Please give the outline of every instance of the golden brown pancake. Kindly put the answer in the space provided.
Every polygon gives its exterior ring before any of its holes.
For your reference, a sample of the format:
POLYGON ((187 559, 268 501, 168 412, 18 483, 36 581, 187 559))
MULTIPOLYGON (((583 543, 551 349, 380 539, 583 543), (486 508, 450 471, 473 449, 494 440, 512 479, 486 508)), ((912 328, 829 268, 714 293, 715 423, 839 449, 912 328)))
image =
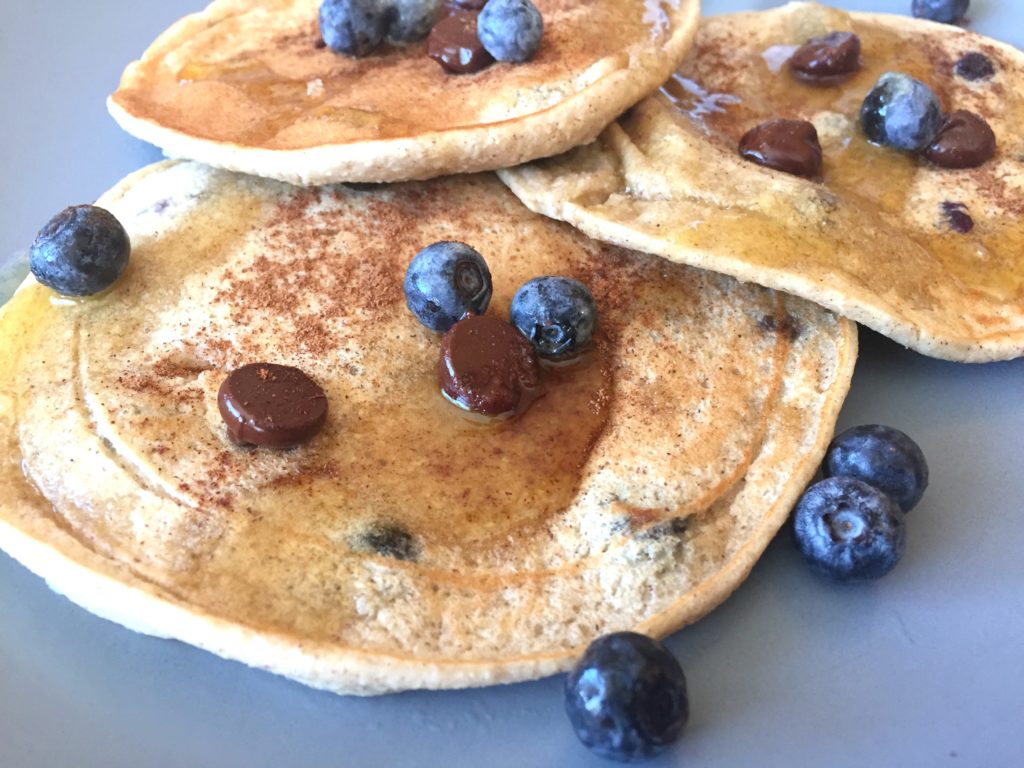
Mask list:
POLYGON ((977 362, 1018 357, 1024 352, 1024 163, 1024 55, 1008 46, 952 26, 899 16, 847 13, 809 3, 793 3, 772 11, 706 18, 690 57, 659 93, 638 105, 593 143, 556 158, 501 173, 504 180, 530 208, 572 223, 591 236, 799 295, 866 325, 924 354, 952 360, 977 362), (945 110, 966 109, 986 117, 997 137, 997 156, 976 169, 942 169, 914 156, 869 144, 857 122, 862 100, 883 71, 903 71, 926 82, 935 90, 945 110), (736 151, 741 136, 756 124, 778 117, 813 121, 825 152, 822 179, 804 179, 747 162, 736 151), (807 38, 836 31, 855 31, 862 41, 862 68, 852 79, 831 88, 797 83, 784 66, 787 56, 807 38), (994 63, 995 76, 972 81, 954 74, 955 63, 968 52, 981 52, 994 63), (974 222, 970 232, 957 231, 959 210, 974 222))
POLYGON ((558 153, 590 140, 625 109, 656 89, 680 63, 696 32, 700 0, 597 0, 585 4, 566 0, 537 0, 546 25, 541 47, 534 60, 520 64, 497 63, 474 75, 450 75, 427 55, 425 42, 389 49, 359 60, 319 47, 318 0, 217 0, 203 12, 186 17, 164 32, 126 72, 107 106, 125 130, 164 149, 170 155, 201 160, 211 165, 306 185, 346 181, 393 181, 492 169, 558 153))
POLYGON ((566 668, 596 635, 628 628, 662 636, 710 611, 744 579, 818 466, 849 385, 856 351, 855 326, 808 302, 727 278, 597 243, 567 226, 529 212, 490 174, 356 191, 342 186, 307 189, 174 161, 138 171, 99 201, 123 221, 133 241, 132 263, 120 281, 100 297, 65 301, 29 279, 0 315, 0 546, 81 606, 138 631, 175 638, 315 686, 346 693, 488 685, 536 677, 566 668), (410 257, 426 244, 453 237, 482 251, 495 278, 490 314, 505 318, 516 287, 539 274, 567 274, 588 284, 601 312, 593 349, 581 362, 547 371, 544 395, 516 419, 488 425, 472 422, 440 395, 436 372, 441 336, 420 326, 405 306, 401 283, 410 257), (289 451, 239 448, 229 441, 217 407, 217 391, 228 372, 253 361, 300 367, 328 393, 328 422, 313 440, 289 451))

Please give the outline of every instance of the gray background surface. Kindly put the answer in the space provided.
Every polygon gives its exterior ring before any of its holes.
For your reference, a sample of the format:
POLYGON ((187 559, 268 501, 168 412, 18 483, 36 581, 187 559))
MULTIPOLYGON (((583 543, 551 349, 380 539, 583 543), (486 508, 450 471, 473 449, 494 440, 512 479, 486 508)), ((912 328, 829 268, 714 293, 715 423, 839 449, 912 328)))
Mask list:
MULTIPOLYGON (((682 742, 652 766, 1024 766, 1024 485, 1024 361, 970 367, 929 360, 862 330, 862 353, 839 427, 875 421, 900 426, 920 442, 930 460, 933 483, 909 521, 909 548, 899 568, 878 583, 839 588, 807 572, 783 532, 738 592, 709 618, 669 639, 689 678, 693 717, 682 742)), ((49 592, 43 582, 0 554, 0 768, 263 766, 606 766, 577 744, 562 715, 561 678, 480 691, 404 694, 364 700, 324 694, 177 643, 143 637, 96 618, 49 592)), ((68 204, 91 200, 130 171, 159 158, 157 151, 123 134, 106 115, 104 101, 125 65, 174 19, 203 5, 203 0, 5 0, 0 8, 0 262, 15 258, 51 214, 68 204)), ((973 28, 1024 48, 1024 2, 973 1, 973 28)), ((704 0, 706 13, 774 6, 775 2, 704 0)), ((852 9, 906 12, 911 0, 848 1, 852 9)))

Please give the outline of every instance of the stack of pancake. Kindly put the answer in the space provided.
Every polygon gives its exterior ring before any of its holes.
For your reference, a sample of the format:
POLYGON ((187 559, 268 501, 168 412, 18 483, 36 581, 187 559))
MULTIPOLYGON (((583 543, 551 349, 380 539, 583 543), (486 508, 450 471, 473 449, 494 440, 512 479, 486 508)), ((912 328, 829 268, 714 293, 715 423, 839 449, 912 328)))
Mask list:
POLYGON ((664 636, 717 606, 746 576, 817 469, 850 383, 856 352, 855 318, 925 353, 963 360, 1008 359, 1024 349, 1024 270, 1018 264, 1022 151, 1006 129, 1022 111, 1015 78, 1021 54, 966 32, 896 17, 853 15, 801 2, 767 13, 719 17, 698 29, 698 0, 537 0, 546 26, 536 58, 464 75, 445 74, 418 43, 351 60, 320 45, 316 0, 221 0, 170 27, 127 71, 108 106, 122 127, 179 157, 132 174, 98 201, 126 226, 133 244, 131 265, 109 292, 83 301, 62 301, 29 278, 0 316, 0 437, 3 453, 0 546, 86 609, 142 632, 171 637, 342 694, 482 685, 533 678, 567 668, 595 636, 626 628, 664 636), (440 341, 407 311, 401 289, 405 268, 417 250, 440 239, 468 242, 485 256, 495 280, 490 312, 505 318, 516 287, 536 275, 571 275, 589 286, 601 313, 593 348, 579 365, 552 371, 545 394, 515 420, 485 425, 464 420, 439 394, 435 370, 440 341), (868 145, 854 125, 860 102, 881 71, 926 69, 942 98, 985 115, 997 133, 1000 154, 984 167, 953 173, 868 145), (217 389, 229 371, 252 361, 298 366, 324 387, 330 403, 329 423, 313 441, 285 452, 233 445, 217 412, 217 389), (801 179, 740 161, 734 140, 773 111, 773 92, 790 116, 819 124, 826 156, 823 179, 801 179), (827 94, 790 81, 769 52, 833 30, 856 31, 864 44, 863 71, 827 94), (994 78, 963 84, 942 66, 976 49, 996 63, 994 78), (971 233, 951 232, 938 210, 949 200, 971 213, 971 233))

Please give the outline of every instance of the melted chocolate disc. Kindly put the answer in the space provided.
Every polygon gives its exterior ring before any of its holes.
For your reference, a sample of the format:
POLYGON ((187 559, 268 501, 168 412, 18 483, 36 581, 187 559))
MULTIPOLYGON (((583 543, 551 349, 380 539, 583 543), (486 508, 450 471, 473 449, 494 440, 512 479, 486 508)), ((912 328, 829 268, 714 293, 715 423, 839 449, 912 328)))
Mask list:
POLYGON ((276 448, 287 448, 308 440, 317 434, 325 423, 327 414, 327 397, 323 390, 302 371, 294 367, 265 363, 256 363, 243 366, 231 372, 222 384, 218 394, 218 406, 230 437, 235 443, 276 448))
POLYGON ((804 177, 815 177, 821 174, 822 152, 815 126, 807 120, 776 119, 760 124, 746 133, 740 140, 739 151, 743 158, 771 168, 804 177))
POLYGON ((797 49, 789 60, 790 71, 799 80, 816 85, 833 85, 848 77, 860 68, 861 44, 858 35, 848 32, 834 32, 828 35, 809 39, 804 45, 797 49))
POLYGON ((476 72, 490 65, 494 60, 481 43, 477 34, 477 18, 479 14, 475 12, 465 12, 451 15, 444 18, 435 25, 428 38, 428 55, 440 63, 447 72, 455 74, 464 74, 476 72))
POLYGON ((532 345, 514 326, 497 318, 485 315, 470 315, 456 323, 443 338, 438 369, 439 383, 449 399, 470 411, 489 416, 503 416, 519 412, 536 396, 541 384, 541 371, 532 345))
POLYGON ((996 138, 991 128, 983 118, 969 111, 959 110, 949 114, 936 136, 924 152, 924 156, 933 163, 941 167, 958 169, 977 167, 993 157, 996 151, 996 138))

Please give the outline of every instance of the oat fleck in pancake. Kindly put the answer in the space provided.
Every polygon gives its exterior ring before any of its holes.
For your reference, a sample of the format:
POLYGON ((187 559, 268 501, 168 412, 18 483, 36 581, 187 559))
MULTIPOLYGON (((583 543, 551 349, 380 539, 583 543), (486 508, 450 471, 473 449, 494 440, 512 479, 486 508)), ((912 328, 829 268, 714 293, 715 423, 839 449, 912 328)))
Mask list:
POLYGON ((498 168, 565 151, 591 139, 625 109, 656 89, 682 60, 696 32, 700 0, 536 0, 545 22, 542 45, 534 60, 519 64, 498 63, 470 76, 446 74, 421 42, 356 59, 319 47, 318 0, 217 0, 203 12, 183 18, 159 37, 136 63, 130 64, 108 106, 119 123, 132 134, 158 145, 171 155, 196 159, 216 166, 303 184, 349 181, 392 181, 498 168))
POLYGON ((126 225, 135 250, 122 280, 101 296, 78 302, 59 301, 30 279, 0 314, 0 546, 88 610, 142 632, 174 637, 318 687, 349 693, 483 685, 531 678, 565 669, 594 636, 629 627, 662 636, 712 609, 741 582, 783 521, 821 459, 850 382, 857 341, 853 324, 801 299, 591 241, 567 226, 531 213, 490 174, 400 185, 370 192, 338 187, 301 189, 190 163, 166 163, 142 170, 100 200, 126 225), (517 286, 542 273, 566 274, 589 285, 601 313, 593 350, 584 362, 547 373, 546 393, 517 419, 486 427, 469 421, 440 395, 436 372, 441 336, 423 328, 405 307, 401 280, 416 250, 439 239, 464 239, 486 255, 495 280, 490 314, 505 318, 517 286), (216 396, 228 372, 253 361, 296 366, 323 388, 329 402, 327 423, 312 440, 288 451, 241 449, 228 440, 216 396))
POLYGON ((643 101, 592 145, 503 174, 503 178, 532 209, 571 222, 591 236, 803 296, 870 327, 924 354, 952 360, 978 362, 1019 357, 1024 351, 1024 73, 1024 55, 1008 46, 954 27, 898 16, 846 13, 814 4, 793 3, 772 11, 712 17, 704 21, 689 59, 658 95, 643 101), (946 111, 970 109, 988 119, 997 137, 997 155, 977 169, 943 169, 911 156, 868 144, 856 122, 861 103, 882 72, 901 70, 931 85, 946 111), (822 181, 803 179, 746 162, 737 153, 738 140, 749 128, 772 118, 803 118, 815 123, 824 153, 822 181), (783 64, 799 43, 833 31, 854 31, 861 37, 863 67, 850 79, 832 88, 798 84, 783 64), (984 55, 994 67, 993 75, 971 79, 955 72, 958 60, 971 53, 984 55))

